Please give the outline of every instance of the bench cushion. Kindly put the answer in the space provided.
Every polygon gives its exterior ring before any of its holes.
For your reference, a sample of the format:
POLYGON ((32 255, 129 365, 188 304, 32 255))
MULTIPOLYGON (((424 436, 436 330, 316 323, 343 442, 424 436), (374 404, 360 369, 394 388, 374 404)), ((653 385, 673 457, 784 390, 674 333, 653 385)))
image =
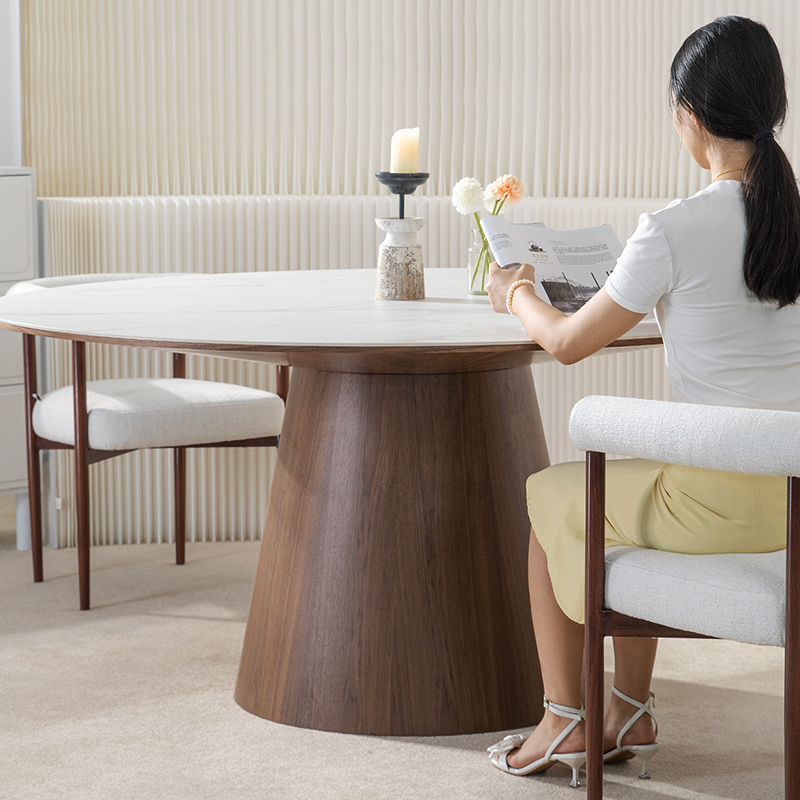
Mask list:
POLYGON ((679 629, 752 644, 785 646, 786 551, 756 554, 688 555, 631 547, 617 547, 606 550, 606 607, 628 615, 679 629))
MULTIPOLYGON (((188 379, 160 379, 125 379, 94 381, 87 384, 88 433, 90 449, 115 451, 159 447, 171 447, 280 435, 285 406, 281 398, 272 393, 232 384, 188 379)), ((33 428, 38 435, 51 441, 74 445, 73 395, 71 385, 49 393, 35 403, 33 414, 33 428)))

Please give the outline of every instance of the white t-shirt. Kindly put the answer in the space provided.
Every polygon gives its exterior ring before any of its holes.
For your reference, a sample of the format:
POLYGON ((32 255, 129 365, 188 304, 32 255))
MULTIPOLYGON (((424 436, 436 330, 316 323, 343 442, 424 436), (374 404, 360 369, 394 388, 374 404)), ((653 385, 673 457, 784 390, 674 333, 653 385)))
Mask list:
POLYGON ((693 403, 800 411, 800 303, 778 310, 775 305, 760 302, 744 285, 743 260, 746 229, 739 181, 719 181, 688 199, 676 201, 654 214, 642 214, 637 230, 629 241, 605 286, 613 300, 628 310, 643 314, 655 308, 665 347, 667 368, 675 400, 693 403))

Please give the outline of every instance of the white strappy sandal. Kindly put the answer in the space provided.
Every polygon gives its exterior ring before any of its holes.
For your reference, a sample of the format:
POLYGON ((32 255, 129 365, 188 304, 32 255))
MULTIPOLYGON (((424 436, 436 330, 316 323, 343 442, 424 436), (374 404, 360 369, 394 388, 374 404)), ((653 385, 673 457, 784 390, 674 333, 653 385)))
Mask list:
POLYGON ((574 788, 580 786, 577 773, 586 761, 586 752, 564 753, 557 753, 553 752, 585 717, 584 708, 576 709, 549 702, 545 696, 544 701, 544 708, 557 715, 572 720, 568 726, 556 737, 549 747, 544 757, 520 768, 511 767, 507 762, 507 755, 513 750, 521 746, 530 734, 515 734, 506 736, 503 740, 488 748, 491 763, 499 769, 513 775, 525 775, 544 771, 557 762, 567 764, 572 770, 573 774, 570 786, 574 788))
POLYGON ((637 711, 632 716, 617 736, 615 748, 604 754, 604 763, 612 763, 628 759, 638 755, 642 760, 642 770, 638 777, 642 779, 650 779, 650 775, 647 769, 649 760, 653 757, 660 746, 659 742, 643 745, 622 745, 622 739, 637 720, 645 714, 649 714, 652 719, 656 736, 658 731, 658 726, 654 711, 655 696, 651 692, 647 701, 642 703, 620 692, 616 687, 612 687, 612 692, 626 702, 636 707, 637 711))

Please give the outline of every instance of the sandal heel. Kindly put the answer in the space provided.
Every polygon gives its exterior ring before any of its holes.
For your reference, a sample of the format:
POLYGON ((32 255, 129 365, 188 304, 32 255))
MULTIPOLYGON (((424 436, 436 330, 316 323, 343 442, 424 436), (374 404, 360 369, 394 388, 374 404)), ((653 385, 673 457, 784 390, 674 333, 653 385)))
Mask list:
POLYGON ((657 742, 641 745, 623 745, 622 740, 627 732, 639 718, 646 714, 650 716, 653 722, 654 732, 658 734, 658 726, 654 710, 655 697, 651 692, 647 701, 642 703, 620 692, 616 687, 612 687, 612 692, 617 696, 637 709, 619 733, 614 748, 604 754, 604 762, 608 763, 623 760, 632 756, 639 756, 642 760, 642 770, 638 777, 642 779, 651 779, 647 768, 649 761, 655 754, 661 745, 657 742))
POLYGON ((642 759, 642 768, 641 773, 637 776, 641 779, 650 779, 651 777, 648 771, 648 766, 649 760, 655 755, 661 744, 657 742, 649 745, 645 745, 631 746, 627 748, 630 752, 642 759))
POLYGON ((573 788, 578 788, 581 784, 579 780, 579 771, 586 761, 586 753, 576 753, 578 754, 553 755, 554 759, 569 766, 572 770, 572 779, 569 785, 573 788))

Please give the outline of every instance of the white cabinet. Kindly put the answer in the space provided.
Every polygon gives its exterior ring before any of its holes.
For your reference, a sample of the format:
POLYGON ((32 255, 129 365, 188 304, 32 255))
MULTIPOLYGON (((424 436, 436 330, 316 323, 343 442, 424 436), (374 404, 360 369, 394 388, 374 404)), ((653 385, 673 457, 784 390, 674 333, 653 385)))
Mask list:
POLYGON ((0 274, 3 281, 17 281, 32 277, 33 261, 36 253, 35 194, 34 177, 30 174, 24 175, 6 174, 0 173, 0 274))
MULTIPOLYGON (((0 167, 0 295, 4 294, 16 282, 38 276, 38 256, 35 173, 33 169, 0 167)), ((0 494, 23 493, 27 491, 23 381, 22 340, 20 334, 0 328, 0 494)))
POLYGON ((0 494, 27 492, 25 437, 25 420, 24 399, 21 387, 13 386, 0 386, 0 419, 4 420, 0 428, 0 452, 2 456, 0 463, 0 494))

